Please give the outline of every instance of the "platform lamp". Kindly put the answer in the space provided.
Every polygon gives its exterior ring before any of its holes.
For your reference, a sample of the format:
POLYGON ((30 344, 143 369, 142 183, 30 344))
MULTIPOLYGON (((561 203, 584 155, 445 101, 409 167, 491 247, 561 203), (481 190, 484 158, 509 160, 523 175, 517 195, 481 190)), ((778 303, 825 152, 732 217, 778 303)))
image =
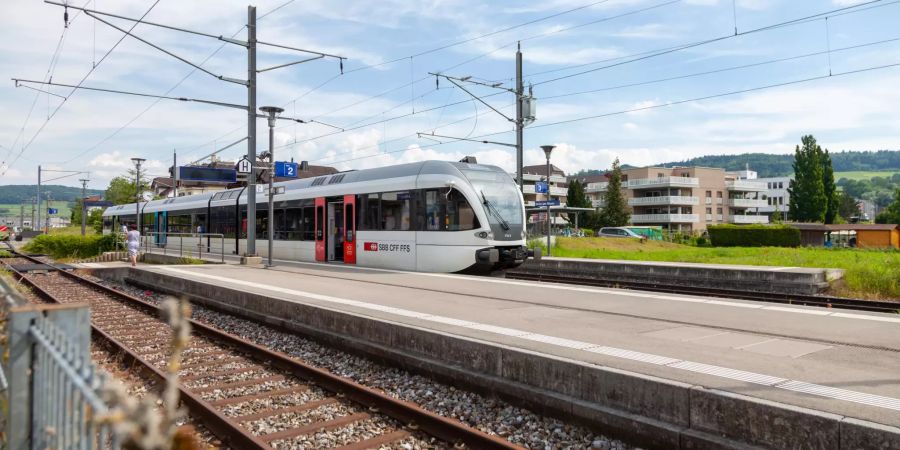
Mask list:
POLYGON ((147 160, 145 158, 134 157, 130 160, 135 164, 136 170, 136 226, 139 233, 142 231, 141 226, 140 204, 141 198, 140 173, 141 168, 141 164, 147 160))
POLYGON ((271 164, 269 173, 268 212, 267 220, 268 254, 268 260, 267 267, 271 267, 274 265, 273 261, 274 217, 274 191, 273 184, 275 175, 274 138, 274 129, 277 116, 285 110, 283 108, 272 106, 264 106, 259 108, 261 112, 266 113, 269 130, 269 148, 268 157, 271 164))
POLYGON ((547 256, 552 256, 551 245, 551 237, 552 223, 550 209, 551 188, 550 187, 551 168, 550 159, 551 153, 555 146, 553 145, 543 145, 541 147, 545 154, 547 163, 547 219, 548 223, 547 230, 547 256))

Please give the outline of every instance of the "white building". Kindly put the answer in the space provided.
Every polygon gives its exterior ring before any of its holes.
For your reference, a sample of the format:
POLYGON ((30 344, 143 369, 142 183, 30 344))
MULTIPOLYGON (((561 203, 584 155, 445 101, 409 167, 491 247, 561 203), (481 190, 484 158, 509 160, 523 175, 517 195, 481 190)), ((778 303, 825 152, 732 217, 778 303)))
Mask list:
POLYGON ((767 188, 765 195, 768 205, 758 209, 758 212, 766 215, 773 216, 777 212, 781 214, 781 220, 787 220, 789 208, 789 194, 788 189, 792 177, 786 176, 780 177, 758 178, 757 181, 766 182, 767 188))

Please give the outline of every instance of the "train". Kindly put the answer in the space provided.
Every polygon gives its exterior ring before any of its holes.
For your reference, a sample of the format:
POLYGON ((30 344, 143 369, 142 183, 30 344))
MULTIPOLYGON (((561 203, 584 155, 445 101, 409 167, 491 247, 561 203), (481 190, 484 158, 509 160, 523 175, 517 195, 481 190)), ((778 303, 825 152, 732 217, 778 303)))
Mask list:
MULTIPOLYGON (((516 267, 531 255, 526 246, 524 199, 512 177, 497 166, 465 162, 423 161, 370 169, 358 170, 274 183, 273 259, 280 260, 342 264, 363 267, 425 272, 489 272, 516 267)), ((143 246, 152 247, 179 245, 182 249, 218 252, 223 245, 225 254, 245 255, 247 247, 247 196, 246 187, 208 193, 169 198, 109 207, 103 212, 103 233, 113 233, 135 223, 139 213, 143 246)), ((267 258, 268 190, 257 184, 256 213, 257 254, 267 258)))

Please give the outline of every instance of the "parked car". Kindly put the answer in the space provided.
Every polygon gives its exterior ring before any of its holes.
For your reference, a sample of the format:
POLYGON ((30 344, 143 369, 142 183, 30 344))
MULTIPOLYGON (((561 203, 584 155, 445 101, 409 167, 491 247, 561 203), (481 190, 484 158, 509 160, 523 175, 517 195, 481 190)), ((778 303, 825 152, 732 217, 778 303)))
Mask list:
POLYGON ((612 237, 629 238, 646 239, 646 237, 638 234, 631 230, 623 227, 604 227, 599 230, 596 236, 603 237, 612 237))

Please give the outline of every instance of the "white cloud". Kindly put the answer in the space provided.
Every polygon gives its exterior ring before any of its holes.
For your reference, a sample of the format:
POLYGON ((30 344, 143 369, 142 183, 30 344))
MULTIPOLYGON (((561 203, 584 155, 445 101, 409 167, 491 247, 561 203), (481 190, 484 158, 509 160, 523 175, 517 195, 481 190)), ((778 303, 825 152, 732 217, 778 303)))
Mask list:
POLYGON ((627 27, 618 32, 612 34, 617 37, 645 39, 674 39, 680 35, 671 25, 656 23, 647 24, 627 27))

